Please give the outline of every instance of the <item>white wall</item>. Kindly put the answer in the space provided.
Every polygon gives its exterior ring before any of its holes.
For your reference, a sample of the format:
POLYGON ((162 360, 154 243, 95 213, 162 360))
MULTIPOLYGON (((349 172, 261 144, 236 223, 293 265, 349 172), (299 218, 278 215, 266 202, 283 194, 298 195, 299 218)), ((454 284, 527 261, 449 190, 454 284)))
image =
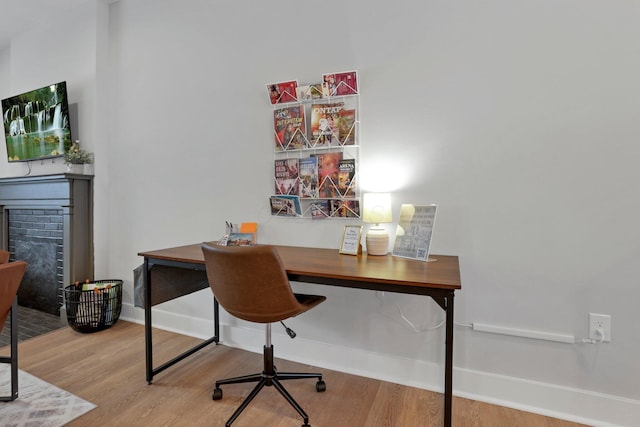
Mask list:
MULTIPOLYGON (((585 337, 588 312, 612 314, 613 342, 604 345, 566 344, 474 332, 462 325, 455 330, 455 393, 591 423, 629 425, 640 416, 639 364, 640 344, 632 327, 640 292, 635 285, 640 236, 635 219, 640 203, 634 196, 637 185, 639 86, 640 8, 635 2, 582 0, 414 2, 403 0, 382 6, 359 0, 323 2, 324 7, 290 0, 225 2, 122 0, 105 8, 103 3, 84 14, 85 21, 58 40, 75 47, 77 58, 43 69, 30 78, 17 71, 29 61, 14 50, 25 48, 48 54, 35 37, 22 37, 11 45, 11 91, 62 78, 70 82, 72 97, 93 89, 103 96, 91 98, 89 108, 105 112, 81 124, 104 145, 96 146, 96 247, 96 273, 126 279, 127 317, 141 319, 141 311, 132 308, 131 271, 142 261, 137 252, 218 238, 225 220, 260 222, 260 242, 337 248, 344 222, 271 218, 268 207, 272 173, 271 110, 264 85, 281 80, 317 81, 324 72, 358 69, 361 80, 361 173, 384 175, 394 184, 394 203, 440 203, 432 252, 459 255, 463 286, 456 299, 456 321, 461 324, 476 322, 585 337), (75 40, 91 32, 93 40, 75 40)), ((425 327, 438 322, 442 314, 430 300, 299 284, 297 288, 326 293, 329 301, 291 323, 300 337, 292 344, 278 343, 281 356, 426 387, 441 387, 443 329, 415 334, 402 322, 393 305, 397 304, 415 324, 425 327), (326 343, 324 352, 310 352, 326 343)), ((199 336, 208 333, 211 297, 206 291, 157 307, 157 324, 199 336)), ((228 342, 256 349, 263 336, 257 329, 224 316, 228 342)), ((18 174, 0 161, 2 175, 18 174)))
POLYGON ((0 91, 3 95, 3 99, 7 96, 9 96, 10 72, 9 68, 10 64, 10 50, 7 46, 6 48, 0 49, 0 91))
MULTIPOLYGON (((96 5, 89 1, 77 10, 68 14, 66 21, 52 22, 50 26, 41 26, 25 32, 12 40, 6 56, 0 56, 6 58, 7 63, 1 63, 0 68, 7 68, 9 75, 5 87, 0 87, 4 98, 61 81, 67 81, 69 102, 78 106, 78 117, 74 118, 78 123, 78 134, 72 137, 81 140, 82 147, 93 151, 96 143, 91 136, 96 126, 93 110, 96 104, 95 95, 95 59, 96 55, 95 18, 96 5)), ((0 176, 17 176, 31 174, 35 175, 60 172, 65 170, 62 159, 58 159, 35 162, 11 164, 6 163, 6 147, 2 144, 0 167, 0 176)))

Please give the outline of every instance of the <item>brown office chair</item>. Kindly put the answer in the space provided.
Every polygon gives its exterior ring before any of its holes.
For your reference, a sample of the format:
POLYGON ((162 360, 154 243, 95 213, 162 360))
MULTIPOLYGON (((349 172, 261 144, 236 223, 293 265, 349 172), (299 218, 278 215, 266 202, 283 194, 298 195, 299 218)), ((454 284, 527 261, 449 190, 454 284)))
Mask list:
POLYGON ((10 253, 9 252, 4 250, 0 250, 0 264, 3 264, 9 262, 10 253))
MULTIPOLYGON (((210 287, 219 303, 229 314, 244 320, 266 324, 266 342, 264 346, 264 372, 217 381, 211 397, 214 401, 222 398, 222 391, 219 385, 236 383, 255 382, 258 383, 226 423, 229 427, 264 386, 274 386, 302 417, 304 421, 303 427, 309 427, 309 417, 282 385, 280 380, 311 378, 317 378, 316 391, 322 392, 327 389, 320 373, 291 373, 277 372, 274 366, 273 346, 271 342, 271 322, 279 322, 307 311, 325 300, 325 296, 306 295, 293 293, 285 270, 275 247, 269 245, 224 247, 204 243, 202 247, 210 287)), ((296 334, 287 328, 288 334, 293 338, 296 334)))
POLYGON ((25 261, 17 261, 13 262, 0 264, 0 330, 1 332, 10 313, 11 342, 10 347, 10 356, 0 356, 0 363, 11 363, 11 396, 0 396, 0 401, 14 401, 18 396, 18 333, 17 310, 17 292, 27 265, 25 261))

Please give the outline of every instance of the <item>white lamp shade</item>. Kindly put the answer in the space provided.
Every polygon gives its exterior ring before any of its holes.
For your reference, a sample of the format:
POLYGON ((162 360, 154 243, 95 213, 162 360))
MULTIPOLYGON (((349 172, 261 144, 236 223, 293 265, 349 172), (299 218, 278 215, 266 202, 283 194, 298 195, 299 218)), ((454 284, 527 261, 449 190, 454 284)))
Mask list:
POLYGON ((380 224, 381 223, 387 223, 392 221, 391 201, 391 197, 390 193, 363 193, 363 221, 366 223, 380 224))

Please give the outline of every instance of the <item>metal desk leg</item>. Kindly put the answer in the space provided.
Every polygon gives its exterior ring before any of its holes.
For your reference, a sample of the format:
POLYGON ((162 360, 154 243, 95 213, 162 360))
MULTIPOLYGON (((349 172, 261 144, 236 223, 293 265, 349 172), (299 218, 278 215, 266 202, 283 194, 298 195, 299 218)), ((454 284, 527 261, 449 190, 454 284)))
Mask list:
POLYGON ((454 292, 452 291, 446 298, 446 318, 445 357, 445 379, 444 426, 449 427, 452 425, 452 388, 453 358, 453 344, 454 322, 454 292))
POLYGON ((214 323, 215 335, 199 344, 191 348, 170 360, 155 368, 153 364, 152 322, 152 293, 151 270, 152 263, 145 257, 144 264, 144 294, 145 326, 144 324, 145 336, 146 376, 147 383, 151 384, 154 376, 187 357, 207 346, 214 343, 218 344, 219 338, 219 308, 217 300, 214 299, 214 323))
POLYGON ((218 342, 220 337, 219 326, 219 304, 217 300, 214 295, 214 334, 217 339, 216 340, 216 345, 218 342))
POLYGON ((453 345, 454 323, 454 291, 446 291, 444 294, 432 295, 432 299, 445 311, 446 320, 445 343, 445 368, 444 401, 444 427, 451 427, 452 423, 452 389, 453 359, 453 345))
POLYGON ((146 379, 148 384, 151 384, 153 377, 153 367, 152 344, 152 332, 151 287, 150 283, 151 279, 150 267, 147 257, 144 260, 144 299, 145 321, 145 345, 146 367, 146 379))

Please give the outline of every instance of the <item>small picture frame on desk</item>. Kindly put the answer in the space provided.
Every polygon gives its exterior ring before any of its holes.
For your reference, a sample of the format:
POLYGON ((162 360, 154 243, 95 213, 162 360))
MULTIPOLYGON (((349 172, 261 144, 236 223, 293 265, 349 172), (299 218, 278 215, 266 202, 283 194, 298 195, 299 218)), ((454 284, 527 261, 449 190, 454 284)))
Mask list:
POLYGON ((342 254, 357 255, 362 252, 362 247, 360 243, 362 232, 362 225, 346 225, 344 228, 342 239, 339 252, 342 254))

